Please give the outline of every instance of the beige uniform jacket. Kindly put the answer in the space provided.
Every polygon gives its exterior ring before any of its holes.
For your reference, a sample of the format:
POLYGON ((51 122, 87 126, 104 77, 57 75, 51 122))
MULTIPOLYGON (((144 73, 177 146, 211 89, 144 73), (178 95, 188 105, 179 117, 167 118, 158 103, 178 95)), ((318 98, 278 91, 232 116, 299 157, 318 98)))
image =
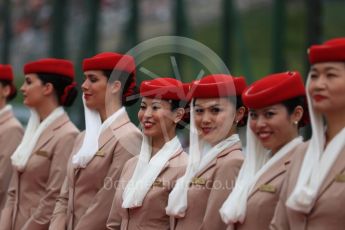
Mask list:
MULTIPOLYGON (((68 166, 67 176, 58 198, 52 218, 51 224, 49 229, 58 230, 58 229, 99 230, 106 229, 106 222, 111 208, 112 202, 121 172, 127 160, 138 154, 140 149, 142 136, 140 132, 134 124, 130 122, 127 113, 121 116, 102 133, 99 139, 99 150, 94 157, 85 168, 74 169, 70 159, 68 166)), ((83 134, 77 140, 73 152, 74 155, 81 147, 83 140, 83 134)))
POLYGON ((285 204, 287 199, 292 192, 297 181, 299 173, 307 148, 307 143, 297 147, 291 166, 287 173, 286 179, 283 186, 282 191, 270 228, 273 229, 310 230, 341 230, 345 229, 345 152, 345 148, 344 148, 333 166, 322 184, 317 196, 316 202, 310 213, 306 215, 306 214, 298 212, 286 207, 285 204))
POLYGON ((285 156, 273 165, 259 178, 252 191, 249 195, 247 203, 246 216, 244 221, 241 225, 239 223, 235 225, 235 229, 240 230, 267 230, 273 217, 276 206, 278 202, 280 193, 284 180, 287 171, 290 165, 290 162, 293 155, 294 151, 291 151, 285 156))
POLYGON ((126 185, 132 176, 134 172, 138 160, 138 156, 127 162, 123 171, 121 178, 121 186, 118 187, 113 203, 112 209, 107 224, 108 229, 135 230, 164 230, 169 229, 170 223, 169 218, 166 214, 165 209, 167 205, 169 193, 171 192, 178 178, 184 175, 188 160, 187 154, 182 149, 171 157, 162 170, 144 199, 141 207, 128 209, 122 208, 122 196, 126 185))
POLYGON ((1 215, 0 222, 0 230, 39 230, 48 229, 49 224, 52 212, 62 184, 66 174, 66 166, 76 137, 79 132, 66 114, 64 114, 55 121, 43 131, 23 172, 20 172, 14 169, 9 188, 6 203, 1 215))
POLYGON ((0 116, 0 211, 4 205, 6 200, 7 192, 12 173, 12 166, 10 157, 14 152, 21 141, 24 132, 22 127, 20 123, 14 116, 12 111, 8 111, 0 116))
POLYGON ((219 211, 222 205, 232 190, 235 184, 236 178, 243 162, 243 155, 241 149, 241 145, 238 143, 223 151, 204 169, 196 175, 188 191, 187 200, 188 198, 188 206, 184 218, 175 219, 175 230, 187 230, 191 229, 196 230, 206 230, 215 229, 219 230, 226 229, 226 225, 222 220, 219 211))

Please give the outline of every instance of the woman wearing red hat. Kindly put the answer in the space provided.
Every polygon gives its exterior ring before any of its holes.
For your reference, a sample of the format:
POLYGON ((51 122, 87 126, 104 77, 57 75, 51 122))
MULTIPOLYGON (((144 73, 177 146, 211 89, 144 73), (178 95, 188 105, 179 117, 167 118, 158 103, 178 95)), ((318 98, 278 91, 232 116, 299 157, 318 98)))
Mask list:
POLYGON ((176 134, 176 129, 185 114, 184 107, 186 99, 186 93, 181 82, 172 78, 155 78, 157 79, 142 82, 140 88, 140 92, 142 99, 138 117, 142 128, 143 136, 143 142, 141 148, 140 155, 127 162, 123 170, 120 181, 122 185, 118 187, 113 203, 113 206, 107 224, 108 229, 134 230, 139 229, 155 229, 160 230, 165 229, 169 229, 169 217, 165 212, 169 194, 178 178, 183 175, 188 159, 186 154, 183 150, 179 140, 176 134))
POLYGON ((11 157, 12 163, 14 170, 8 191, 6 203, 1 215, 0 222, 0 229, 13 230, 23 229, 27 230, 48 229, 51 215, 64 178, 66 174, 66 165, 72 149, 74 140, 79 131, 73 124, 64 110, 62 106, 70 106, 76 97, 77 92, 75 88, 73 64, 69 61, 61 59, 42 59, 34 62, 28 63, 24 66, 25 81, 21 88, 24 98, 24 104, 31 109, 31 115, 22 141, 14 153, 11 157))
POLYGON ((6 104, 15 97, 17 92, 15 87, 13 83, 13 76, 12 67, 9 65, 0 65, 0 150, 1 148, 0 155, 0 211, 4 204, 6 199, 7 189, 11 178, 12 172, 12 167, 10 158, 13 153, 17 147, 20 143, 23 135, 23 129, 20 123, 13 114, 11 105, 6 104))
POLYGON ((307 95, 312 128, 312 136, 309 142, 297 149, 295 155, 296 155, 288 172, 281 196, 272 223, 271 229, 308 229, 319 230, 324 229, 337 230, 344 229, 345 223, 345 213, 344 208, 345 198, 344 175, 345 169, 345 59, 345 38, 338 38, 327 41, 323 44, 311 46, 309 50, 309 59, 311 66, 307 82, 307 95))
POLYGON ((111 207, 112 200, 123 166, 127 160, 131 158, 139 152, 141 140, 141 133, 130 120, 124 106, 130 105, 136 102, 137 98, 129 100, 128 97, 133 95, 136 91, 135 78, 135 63, 133 57, 116 53, 106 52, 83 60, 83 68, 85 79, 82 85, 86 129, 77 139, 67 169, 67 175, 56 204, 51 223, 50 229, 64 229, 85 230, 106 229, 106 223, 111 207))
POLYGON ((226 229, 226 225, 222 222, 219 210, 222 204, 231 191, 236 178, 243 161, 243 155, 241 149, 241 143, 239 137, 236 133, 238 124, 242 123, 242 120, 245 114, 245 109, 242 105, 240 98, 242 92, 246 85, 244 78, 234 78, 228 75, 219 74, 207 76, 191 84, 190 93, 192 100, 189 156, 188 165, 185 175, 178 181, 174 189, 169 196, 169 202, 166 210, 168 215, 172 216, 172 229, 184 230, 185 229, 226 229))
POLYGON ((274 213, 287 168, 293 155, 293 149, 302 143, 302 137, 299 137, 298 130, 303 116, 305 92, 303 81, 298 72, 286 72, 269 75, 255 82, 244 91, 242 95, 243 102, 249 110, 249 117, 247 129, 247 140, 246 157, 233 191, 225 202, 220 210, 223 221, 230 226, 230 229, 258 229, 267 230, 274 213))

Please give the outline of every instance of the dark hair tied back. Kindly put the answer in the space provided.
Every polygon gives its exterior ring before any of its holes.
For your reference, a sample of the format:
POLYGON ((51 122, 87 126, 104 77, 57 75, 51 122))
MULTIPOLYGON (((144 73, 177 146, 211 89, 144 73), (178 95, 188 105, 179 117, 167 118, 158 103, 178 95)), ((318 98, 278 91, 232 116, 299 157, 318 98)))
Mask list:
POLYGON ((53 86, 55 90, 60 105, 68 107, 72 105, 77 96, 78 92, 75 81, 74 83, 70 77, 56 74, 44 73, 38 73, 38 76, 41 81, 45 84, 50 82, 53 86))
POLYGON ((135 72, 129 73, 125 71, 119 70, 113 69, 115 70, 103 70, 104 75, 112 82, 116 81, 116 80, 121 82, 122 90, 122 104, 125 106, 130 106, 134 104, 139 100, 139 96, 136 96, 140 93, 136 85, 135 72))
POLYGON ((70 85, 66 86, 62 95, 60 98, 61 104, 68 107, 69 106, 71 106, 74 100, 75 99, 72 99, 76 97, 78 92, 76 88, 77 84, 76 82, 72 82, 70 85))
POLYGON ((237 110, 241 107, 243 107, 245 109, 244 114, 242 119, 238 121, 237 125, 238 127, 242 127, 246 125, 247 124, 248 116, 248 108, 244 106, 243 102, 242 101, 242 97, 240 96, 236 96, 236 110, 237 110))
POLYGON ((305 96, 298 96, 282 102, 282 103, 286 108, 288 112, 289 115, 291 115, 294 111, 297 106, 301 106, 303 109, 303 114, 302 118, 298 124, 298 128, 303 127, 309 123, 310 121, 308 109, 307 101, 305 96))
POLYGON ((15 98, 17 94, 17 90, 13 83, 11 81, 5 80, 0 80, 0 83, 4 86, 10 86, 10 91, 11 91, 7 98, 6 97, 6 101, 10 101, 15 98))
POLYGON ((178 108, 183 108, 185 111, 184 115, 180 122, 178 123, 177 124, 176 128, 181 129, 185 128, 186 125, 190 123, 190 103, 182 100, 169 100, 169 102, 171 105, 171 110, 173 111, 177 109, 178 108))

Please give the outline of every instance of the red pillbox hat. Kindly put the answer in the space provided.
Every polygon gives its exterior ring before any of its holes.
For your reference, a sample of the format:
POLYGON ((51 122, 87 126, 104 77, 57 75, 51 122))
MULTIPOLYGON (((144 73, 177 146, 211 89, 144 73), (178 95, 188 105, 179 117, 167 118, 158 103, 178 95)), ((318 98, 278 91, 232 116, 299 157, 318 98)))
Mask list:
POLYGON ((242 95, 242 99, 245 106, 251 109, 258 109, 273 105, 298 96, 305 96, 305 90, 303 81, 301 75, 297 72, 283 72, 269 75, 253 83, 253 84, 246 88, 242 95))
POLYGON ((14 78, 12 69, 11 65, 4 65, 0 64, 0 80, 13 81, 14 78))
POLYGON ((199 80, 191 82, 190 92, 191 98, 215 98, 233 96, 240 96, 245 88, 246 84, 244 77, 233 77, 229 75, 221 74, 215 74, 211 75, 208 75, 199 80))
POLYGON ((161 77, 163 78, 158 78, 151 80, 143 81, 140 86, 140 95, 144 97, 155 98, 170 100, 187 100, 186 96, 187 92, 188 87, 189 88, 187 84, 184 84, 180 81, 176 79, 167 77, 161 77))
POLYGON ((117 53, 111 52, 104 52, 99 54, 98 54, 90 58, 87 58, 83 60, 83 70, 84 72, 90 70, 112 70, 115 68, 118 70, 124 71, 130 73, 134 73, 135 75, 135 61, 133 57, 129 55, 125 55, 117 53))
POLYGON ((38 73, 55 74, 56 74, 68 77, 72 79, 73 81, 74 77, 74 67, 72 62, 68 60, 62 59, 48 58, 44 58, 46 59, 42 59, 32 62, 30 62, 24 65, 24 74, 38 73))
POLYGON ((320 45, 315 45, 311 46, 309 50, 308 49, 310 63, 313 64, 323 62, 345 62, 345 37, 341 38, 337 38, 329 40, 320 45))

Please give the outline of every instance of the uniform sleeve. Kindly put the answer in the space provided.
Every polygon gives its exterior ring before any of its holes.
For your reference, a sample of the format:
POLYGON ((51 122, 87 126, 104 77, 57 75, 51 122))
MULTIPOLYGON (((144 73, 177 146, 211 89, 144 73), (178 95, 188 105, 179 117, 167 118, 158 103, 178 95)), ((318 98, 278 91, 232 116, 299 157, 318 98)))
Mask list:
MULTIPOLYGON (((128 160, 133 157, 133 152, 128 149, 130 149, 128 145, 132 146, 140 146, 141 136, 139 132, 137 134, 136 132, 122 137, 115 147, 113 155, 113 161, 111 166, 105 179, 104 183, 109 183, 114 186, 107 187, 109 186, 104 186, 99 190, 83 216, 80 219, 75 229, 76 230, 88 230, 101 229, 106 227, 106 224, 111 207, 113 198, 115 194, 116 186, 120 177, 123 167, 128 160), (107 212, 106 215, 99 215, 99 213, 104 213, 107 212), (93 217, 98 216, 98 219, 93 217)), ((138 148, 136 153, 140 152, 138 148)))
POLYGON ((14 207, 15 203, 16 189, 16 184, 18 183, 17 172, 14 170, 12 174, 12 175, 9 187, 7 194, 6 202, 4 207, 1 213, 0 222, 0 230, 7 230, 12 229, 12 223, 14 207))
POLYGON ((74 141, 78 133, 74 132, 66 135, 60 138, 56 145, 53 157, 52 157, 49 176, 46 186, 46 195, 42 197, 35 211, 25 224, 21 230, 32 230, 47 229, 55 206, 56 199, 58 196, 62 185, 66 175, 66 168, 68 160, 74 144, 74 141))
POLYGON ((229 195, 232 190, 234 185, 241 166, 244 160, 239 159, 235 159, 237 160, 232 160, 229 164, 223 165, 218 168, 213 182, 213 186, 209 196, 205 213, 203 220, 199 229, 201 230, 218 229, 226 229, 226 224, 222 220, 220 215, 219 210, 226 199, 229 195))
POLYGON ((49 228, 49 230, 65 230, 67 226, 67 211, 68 203, 69 191, 68 180, 67 176, 66 176, 63 184, 60 191, 60 195, 58 196, 51 220, 49 228))
POLYGON ((124 189, 125 184, 122 178, 123 178, 123 174, 128 170, 128 162, 127 162, 124 167, 122 171, 118 186, 116 187, 116 191, 112 204, 108 219, 106 223, 106 225, 107 229, 114 230, 119 230, 120 228, 122 219, 121 216, 120 212, 123 200, 122 201, 122 196, 124 189))
POLYGON ((20 143, 23 136, 23 130, 19 127, 15 127, 17 128, 12 128, 7 131, 6 134, 2 134, 0 141, 1 150, 0 157, 0 209, 6 200, 7 191, 10 181, 12 173, 11 155, 12 155, 20 143))

